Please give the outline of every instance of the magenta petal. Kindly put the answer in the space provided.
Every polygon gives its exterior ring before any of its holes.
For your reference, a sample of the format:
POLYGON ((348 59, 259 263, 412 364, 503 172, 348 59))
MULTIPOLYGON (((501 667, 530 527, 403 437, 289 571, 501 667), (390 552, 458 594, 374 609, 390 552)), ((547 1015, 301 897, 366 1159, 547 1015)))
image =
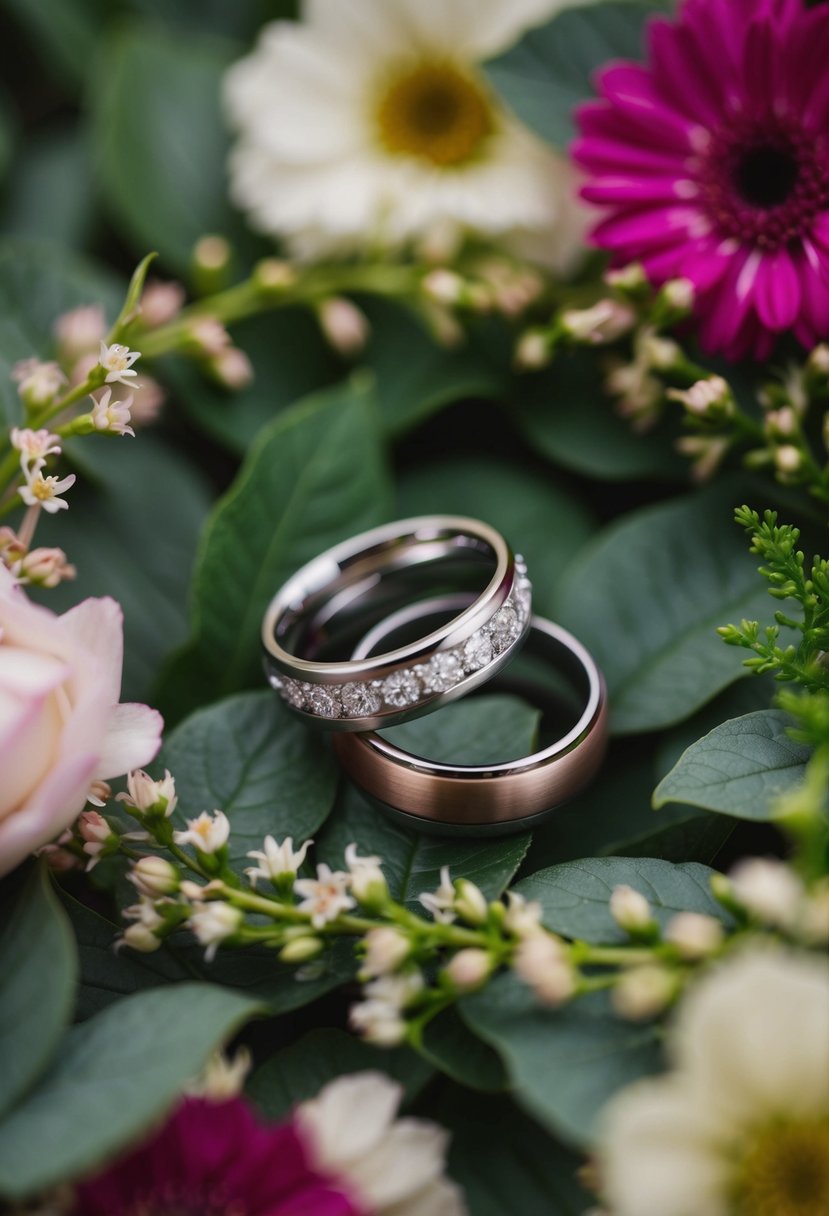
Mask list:
POLYGON ((760 260, 754 286, 755 305, 760 321, 772 331, 782 331, 792 326, 799 312, 801 301, 800 283, 790 254, 784 249, 771 254, 764 254, 760 260))
POLYGON ((771 108, 776 94, 776 58, 773 27, 768 22, 759 19, 751 22, 748 28, 744 50, 743 69, 743 84, 746 96, 749 100, 754 113, 763 114, 771 108))
POLYGON ((651 249, 673 243, 684 244, 700 222, 700 215, 695 209, 686 207, 647 209, 623 213, 609 218, 599 225, 593 233, 593 239, 599 246, 612 249, 628 249, 633 251, 633 256, 638 256, 637 251, 644 253, 651 249))
POLYGON ((675 204, 678 196, 676 178, 659 178, 652 176, 625 177, 621 176, 603 176, 581 188, 580 194, 586 201, 599 205, 606 205, 631 202, 635 204, 651 205, 660 203, 675 204))
POLYGON ((660 140, 670 148, 692 150, 691 133, 695 125, 672 108, 655 90, 649 73, 636 65, 622 63, 605 69, 600 73, 598 81, 600 89, 621 116, 640 127, 647 138, 660 140))
POLYGON ((638 172, 644 175, 681 175, 685 172, 683 159, 634 144, 597 135, 579 138, 570 146, 570 155, 573 160, 587 169, 599 174, 606 173, 616 174, 628 172, 638 172))
POLYGON ((719 282, 730 266, 734 255, 733 250, 729 251, 724 242, 718 241, 711 237, 707 237, 692 244, 682 253, 680 275, 691 280, 699 293, 705 292, 719 282))
POLYGON ((665 19, 655 19, 648 26, 648 39, 655 83, 659 91, 678 110, 692 120, 708 124, 718 121, 720 113, 720 100, 716 84, 710 70, 710 57, 699 56, 693 40, 688 37, 688 31, 665 19))

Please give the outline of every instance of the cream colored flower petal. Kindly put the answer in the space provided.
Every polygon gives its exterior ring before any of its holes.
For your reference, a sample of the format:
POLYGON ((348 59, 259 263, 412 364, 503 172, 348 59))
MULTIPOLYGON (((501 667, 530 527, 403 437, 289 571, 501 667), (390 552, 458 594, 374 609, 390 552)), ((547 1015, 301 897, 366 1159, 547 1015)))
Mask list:
POLYGON ((113 707, 107 730, 101 745, 101 752, 95 775, 97 779, 106 780, 124 775, 133 770, 142 769, 152 761, 160 748, 164 720, 157 711, 143 704, 125 703, 113 707))
POLYGON ((84 806, 97 759, 97 753, 83 753, 69 756, 49 772, 35 793, 27 799, 24 807, 0 821, 0 876, 5 875, 37 848, 55 838, 72 823, 84 806))
POLYGON ((61 628, 68 636, 73 647, 82 648, 96 665, 96 672, 86 671, 82 675, 94 678, 97 685, 97 692, 113 706, 119 701, 123 658, 123 613, 119 604, 110 597, 86 599, 60 617, 61 628))
POLYGON ((383 1209, 383 1216, 467 1216, 468 1210, 461 1188, 447 1179, 442 1178, 434 1181, 410 1197, 383 1209))
POLYGON ((664 1079, 640 1082, 622 1091, 605 1107, 599 1133, 601 1174, 608 1204, 615 1216, 728 1216, 727 1192, 729 1168, 726 1156, 721 1154, 707 1112, 675 1078, 664 1079))
POLYGON ((674 1035, 674 1056, 696 1090, 715 1108, 734 1118, 755 1121, 772 1117, 777 1113, 791 1117, 829 1114, 829 960, 816 956, 756 948, 724 963, 689 992, 682 1004, 674 1035))
POLYGON ((341 1077, 325 1086, 316 1098, 301 1104, 297 1109, 297 1118, 308 1136, 316 1163, 322 1170, 345 1171, 351 1176, 353 1163, 365 1155, 380 1151, 379 1147, 394 1117, 402 1096, 402 1087, 379 1072, 367 1072, 341 1077))
POLYGON ((448 1139, 446 1131, 435 1124, 415 1119, 401 1119, 394 1124, 370 1153, 360 1159, 349 1161, 347 1173, 361 1196, 368 1201, 371 1208, 385 1210, 387 1206, 396 1204, 415 1194, 427 1184, 438 1178, 442 1171, 448 1139))
POLYGON ((324 37, 333 47, 338 47, 342 56, 354 65, 366 60, 377 62, 378 57, 386 58, 390 55, 405 55, 411 51, 405 8, 398 0, 326 0, 304 0, 303 17, 317 35, 324 37))
POLYGON ((413 35, 422 46, 440 48, 473 61, 481 61, 496 56, 516 42, 529 27, 545 23, 561 9, 569 6, 568 0, 430 0, 394 0, 396 6, 407 18, 413 35))

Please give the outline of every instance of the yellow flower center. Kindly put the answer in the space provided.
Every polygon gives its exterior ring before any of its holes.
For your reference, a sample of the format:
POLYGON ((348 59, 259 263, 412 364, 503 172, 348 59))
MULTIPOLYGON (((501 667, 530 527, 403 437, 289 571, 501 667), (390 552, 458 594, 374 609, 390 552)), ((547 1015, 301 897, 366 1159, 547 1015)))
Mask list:
POLYGON ((40 501, 47 501, 54 497, 54 487, 56 479, 50 476, 45 478, 41 476, 38 480, 31 482, 31 490, 34 497, 40 501))
POLYGON ((418 157, 440 167, 457 166, 470 160, 479 152, 483 142, 493 131, 495 126, 493 108, 482 85, 464 70, 446 61, 427 61, 396 74, 385 83, 376 112, 376 121, 381 142, 388 153, 418 157))
POLYGON ((770 1128, 757 1139, 742 1162, 735 1209, 739 1216, 825 1216, 829 1211, 829 1122, 799 1124, 770 1128))

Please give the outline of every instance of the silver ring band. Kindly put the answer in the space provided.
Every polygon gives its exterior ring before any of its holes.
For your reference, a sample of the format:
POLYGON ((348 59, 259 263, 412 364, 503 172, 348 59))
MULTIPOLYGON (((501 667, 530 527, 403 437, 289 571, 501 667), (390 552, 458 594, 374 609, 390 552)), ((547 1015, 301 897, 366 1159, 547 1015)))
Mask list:
POLYGON ((514 556, 503 537, 487 524, 463 517, 429 515, 381 526, 332 548, 299 570, 278 592, 264 616, 262 632, 267 678, 289 707, 307 722, 335 731, 356 732, 390 726, 421 715, 463 695, 491 678, 508 660, 527 632, 531 611, 531 588, 522 558, 514 556), (353 641, 384 620, 401 602, 409 604, 423 591, 415 585, 426 580, 430 595, 449 584, 455 592, 473 577, 480 585, 483 566, 487 584, 476 596, 467 595, 451 619, 416 640, 371 658, 353 655, 353 641))
MULTIPOLYGON (((548 664, 558 675, 568 674, 581 707, 564 711, 569 714, 564 732, 549 745, 518 759, 484 765, 446 764, 411 754, 375 732, 335 739, 335 749, 341 764, 354 783, 382 809, 422 829, 452 833, 472 830, 481 834, 520 830, 537 822, 578 793, 593 778, 605 752, 607 737, 607 708, 604 681, 591 655, 570 633, 543 618, 533 617, 522 654, 513 666, 520 667, 528 658, 528 675, 518 676, 522 693, 542 705, 552 698, 540 664, 548 664)), ((421 605, 422 613, 443 611, 455 605, 456 596, 421 605)), ((414 609, 387 619, 382 632, 390 633, 413 614, 414 609)), ((496 680, 496 685, 510 684, 513 664, 496 680)), ((381 630, 374 630, 374 643, 382 638, 381 630)))

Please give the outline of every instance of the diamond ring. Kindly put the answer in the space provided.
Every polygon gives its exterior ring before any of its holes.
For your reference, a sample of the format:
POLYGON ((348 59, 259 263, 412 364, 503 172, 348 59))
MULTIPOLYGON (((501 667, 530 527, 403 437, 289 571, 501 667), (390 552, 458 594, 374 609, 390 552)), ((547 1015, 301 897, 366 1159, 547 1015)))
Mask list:
MULTIPOLYGON (((339 761, 350 778, 381 810, 417 829, 452 835, 470 832, 495 835, 523 830, 541 821, 590 782, 603 758, 607 736, 607 711, 604 681, 591 655, 569 632, 535 615, 521 652, 488 688, 517 692, 543 710, 541 744, 532 754, 482 765, 436 762, 410 752, 377 732, 337 737, 334 744, 339 761)), ((429 615, 455 610, 460 599, 451 595, 393 615, 357 648, 363 654, 418 613, 421 627, 429 615)))
POLYGON ((262 634, 267 678, 291 710, 307 721, 334 731, 353 732, 377 729, 417 717, 463 695, 490 678, 504 665, 525 636, 531 613, 531 587, 523 560, 513 554, 502 535, 485 523, 462 517, 429 515, 381 526, 332 548, 300 569, 278 592, 264 616, 262 634), (463 604, 424 635, 420 633, 373 657, 353 656, 355 643, 404 606, 415 607, 424 594, 471 589, 463 604))

